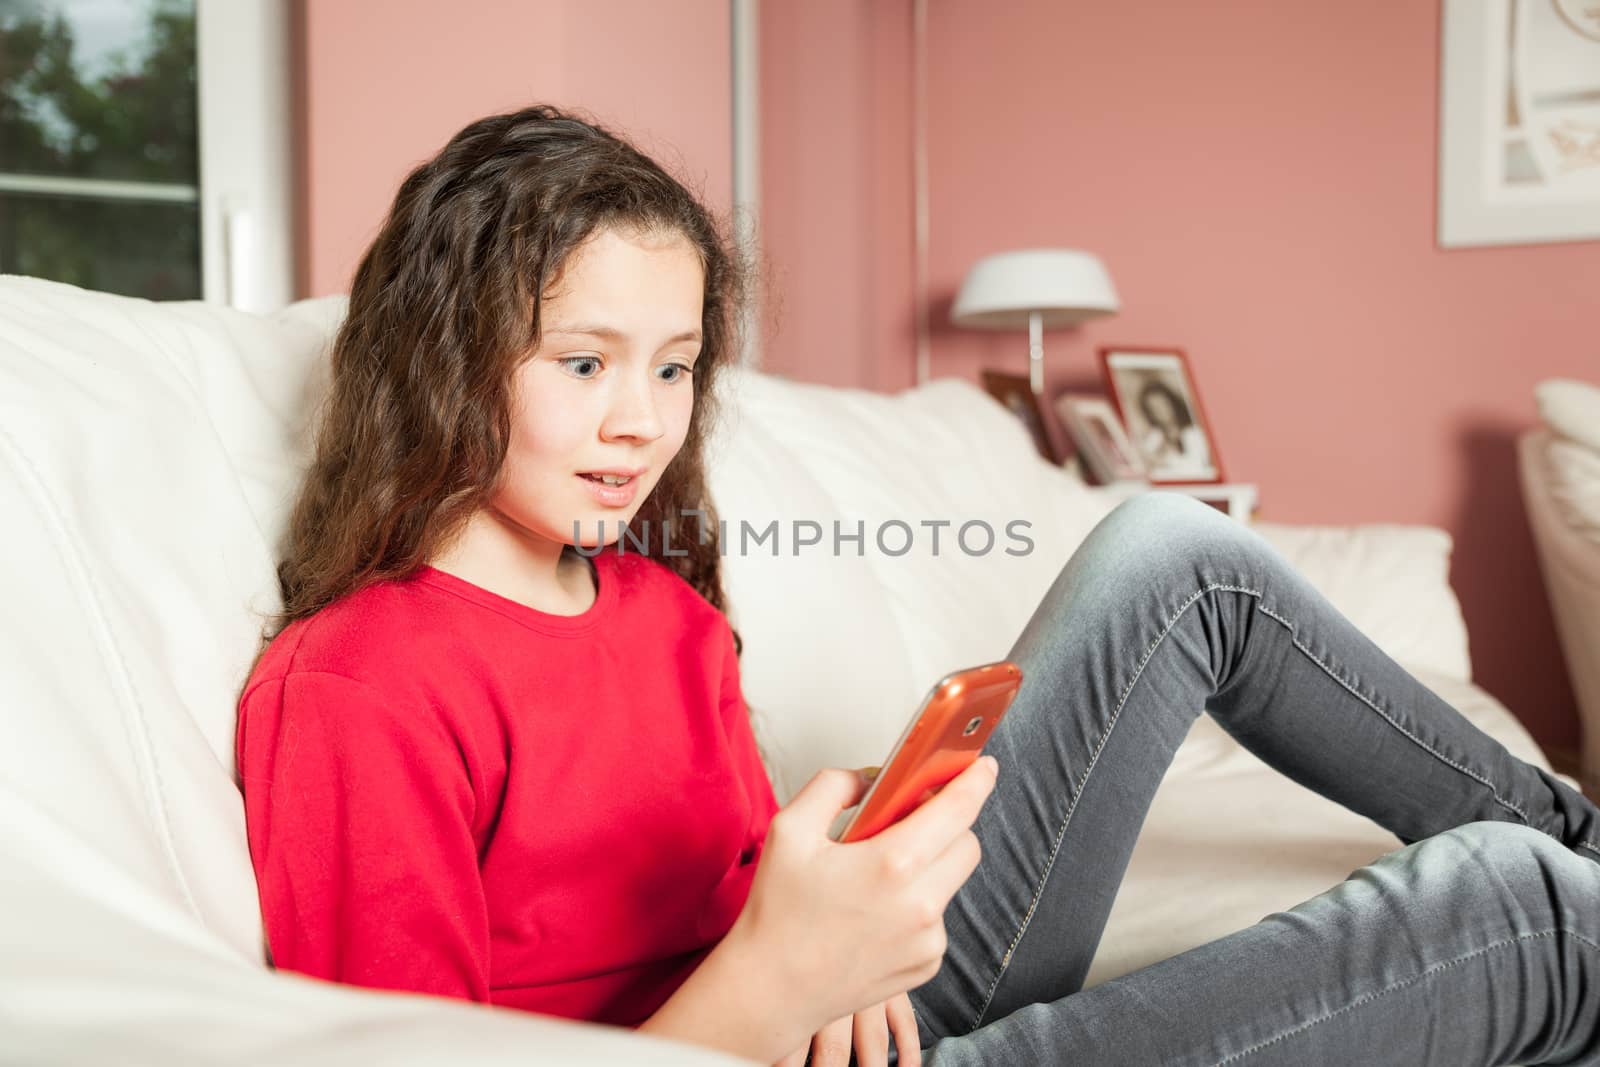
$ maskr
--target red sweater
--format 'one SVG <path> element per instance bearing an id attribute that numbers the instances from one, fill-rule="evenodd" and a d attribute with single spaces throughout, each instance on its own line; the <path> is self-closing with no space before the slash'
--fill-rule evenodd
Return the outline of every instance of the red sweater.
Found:
<path id="1" fill-rule="evenodd" d="M 611 547 L 595 556 L 599 596 L 587 612 L 573 617 L 545 613 L 428 566 L 407 580 L 371 586 L 285 628 L 262 656 L 240 699 L 237 748 L 249 840 L 269 949 L 276 967 L 350 984 L 466 998 L 559 1016 L 633 1026 L 652 1015 L 722 937 L 742 909 L 776 801 L 753 741 L 728 620 L 660 562 Z"/>

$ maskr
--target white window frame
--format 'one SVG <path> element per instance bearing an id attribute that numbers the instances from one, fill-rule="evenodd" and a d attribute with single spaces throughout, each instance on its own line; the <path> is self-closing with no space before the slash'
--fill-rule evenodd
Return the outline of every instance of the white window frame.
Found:
<path id="1" fill-rule="evenodd" d="M 196 0 L 199 178 L 202 290 L 204 300 L 262 314 L 279 310 L 294 299 L 293 183 L 289 0 Z"/>

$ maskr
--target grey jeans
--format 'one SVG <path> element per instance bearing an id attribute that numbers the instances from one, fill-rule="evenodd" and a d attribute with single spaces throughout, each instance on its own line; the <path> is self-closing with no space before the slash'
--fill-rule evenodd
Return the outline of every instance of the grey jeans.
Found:
<path id="1" fill-rule="evenodd" d="M 1154 492 L 1122 503 L 1093 530 L 1049 589 L 1009 655 L 1024 671 L 1023 689 L 985 748 L 999 759 L 999 781 L 975 825 L 983 860 L 946 908 L 947 951 L 939 974 L 910 992 L 928 1067 L 1046 1064 L 1318 1065 L 1600 1064 L 1600 810 L 1550 774 L 1515 758 L 1381 652 L 1255 532 L 1182 493 Z M 1405 845 L 1316 897 L 1231 935 L 1088 990 L 1081 988 L 1149 803 L 1180 743 L 1203 708 L 1235 739 L 1287 776 L 1379 823 Z"/>

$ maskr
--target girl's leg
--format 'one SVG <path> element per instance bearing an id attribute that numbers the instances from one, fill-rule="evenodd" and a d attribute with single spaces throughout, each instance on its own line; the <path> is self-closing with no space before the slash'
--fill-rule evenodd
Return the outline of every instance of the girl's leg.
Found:
<path id="1" fill-rule="evenodd" d="M 940 974 L 911 993 L 926 1047 L 1039 1003 L 995 1031 L 1053 1038 L 1051 1008 L 1060 1013 L 1062 1038 L 1074 1033 L 1063 1000 L 1080 989 L 1150 800 L 1193 719 L 1205 708 L 1241 743 L 1294 779 L 1376 820 L 1408 843 L 1485 819 L 1531 826 L 1571 849 L 1600 861 L 1600 811 L 1552 776 L 1511 756 L 1388 658 L 1255 533 L 1186 495 L 1158 492 L 1131 499 L 1106 516 L 1067 563 L 1011 651 L 1024 672 L 1023 689 L 985 749 L 1000 759 L 1000 781 L 974 827 L 984 848 L 984 860 L 945 911 L 950 945 Z M 1243 951 L 1272 956 L 1278 928 L 1266 923 L 1140 973 L 1218 962 L 1206 953 Z M 1359 886 L 1392 884 L 1374 874 L 1305 905 L 1312 915 L 1349 914 L 1356 923 L 1372 918 Z M 1196 974 L 1192 980 L 1224 1004 L 1236 993 Z M 1144 1025 L 1161 1031 L 1163 1004 L 1146 1004 Z M 1121 979 L 1108 994 L 1083 993 L 1095 1003 L 1141 986 Z M 1433 871 L 1432 854 L 1421 848 L 1402 861 Z M 1297 912 L 1279 921 L 1292 929 L 1308 921 Z M 1376 898 L 1397 907 L 1406 902 L 1382 892 Z M 1266 994 L 1289 996 L 1281 984 Z"/>
<path id="2" fill-rule="evenodd" d="M 1590 862 L 1539 830 L 1508 822 L 1478 822 L 1457 827 L 1384 857 L 1326 893 L 1250 928 L 1083 992 L 1024 1007 L 964 1035 L 945 1038 L 923 1054 L 925 1067 L 1072 1064 L 1139 1067 L 1309 1067 L 1356 1064 L 1366 1067 L 1467 1067 L 1515 1064 L 1600 1065 L 1600 863 Z"/>

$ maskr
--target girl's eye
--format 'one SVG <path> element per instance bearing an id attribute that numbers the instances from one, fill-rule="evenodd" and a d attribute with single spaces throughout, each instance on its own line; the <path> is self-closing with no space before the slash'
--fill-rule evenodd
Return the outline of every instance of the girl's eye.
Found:
<path id="1" fill-rule="evenodd" d="M 599 361 L 596 357 L 588 356 L 578 356 L 576 357 L 567 357 L 558 361 L 561 365 L 566 366 L 576 363 L 586 363 L 598 365 Z M 594 375 L 586 374 L 579 374 L 578 377 L 583 378 L 591 377 Z"/>
<path id="2" fill-rule="evenodd" d="M 674 373 L 664 379 L 670 383 L 675 383 L 687 377 L 691 377 L 693 372 L 693 366 L 685 364 L 665 364 L 662 369 L 682 372 L 680 373 Z"/>

